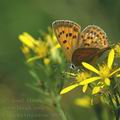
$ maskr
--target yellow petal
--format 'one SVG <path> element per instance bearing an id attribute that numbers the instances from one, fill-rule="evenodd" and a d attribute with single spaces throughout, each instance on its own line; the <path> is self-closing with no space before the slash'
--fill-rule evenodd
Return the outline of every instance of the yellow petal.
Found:
<path id="1" fill-rule="evenodd" d="M 24 47 L 21 47 L 21 49 L 24 54 L 24 55 L 28 55 L 30 53 L 30 49 L 26 46 L 22 46 Z"/>
<path id="2" fill-rule="evenodd" d="M 87 107 L 87 108 L 91 106 L 91 98 L 87 96 L 86 96 L 82 98 L 79 98 L 75 99 L 74 103 L 79 106 L 86 107 Z"/>
<path id="3" fill-rule="evenodd" d="M 51 53 L 52 52 L 57 49 L 61 47 L 60 44 L 57 44 L 56 46 L 51 49 Z"/>
<path id="4" fill-rule="evenodd" d="M 92 77 L 90 78 L 89 78 L 79 83 L 81 85 L 85 85 L 93 82 L 97 80 L 101 79 L 101 77 Z"/>
<path id="5" fill-rule="evenodd" d="M 96 86 L 98 87 L 94 87 L 92 91 L 92 93 L 93 95 L 98 93 L 100 90 L 100 86 Z"/>
<path id="6" fill-rule="evenodd" d="M 84 85 L 82 90 L 84 94 L 86 92 L 88 85 Z"/>
<path id="7" fill-rule="evenodd" d="M 117 69 L 110 74 L 109 77 L 116 73 L 117 72 L 119 72 L 120 70 L 120 68 Z"/>
<path id="8" fill-rule="evenodd" d="M 82 65 L 89 70 L 90 70 L 98 74 L 99 74 L 99 72 L 96 68 L 89 64 L 85 62 L 82 62 Z"/>
<path id="9" fill-rule="evenodd" d="M 50 59 L 48 58 L 44 58 L 44 64 L 47 65 L 50 63 Z"/>
<path id="10" fill-rule="evenodd" d="M 118 74 L 117 77 L 120 77 L 120 74 Z"/>
<path id="11" fill-rule="evenodd" d="M 110 79 L 109 78 L 105 78 L 105 81 L 106 85 L 110 86 Z"/>
<path id="12" fill-rule="evenodd" d="M 32 36 L 25 32 L 26 33 L 24 33 L 20 35 L 18 36 L 20 37 L 18 37 L 21 42 L 30 48 L 33 48 L 34 46 L 34 38 L 32 38 Z"/>
<path id="13" fill-rule="evenodd" d="M 110 69 L 112 68 L 112 66 L 114 59 L 114 49 L 111 49 L 110 54 L 109 52 L 108 60 L 107 64 Z"/>
<path id="14" fill-rule="evenodd" d="M 67 87 L 63 89 L 60 93 L 60 94 L 64 94 L 70 91 L 79 86 L 79 84 L 74 84 L 72 85 Z"/>

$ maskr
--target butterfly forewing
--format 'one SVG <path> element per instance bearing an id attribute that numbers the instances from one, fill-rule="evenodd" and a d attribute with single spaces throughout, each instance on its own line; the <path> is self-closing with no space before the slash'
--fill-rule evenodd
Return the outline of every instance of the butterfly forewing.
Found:
<path id="1" fill-rule="evenodd" d="M 80 31 L 80 26 L 78 24 L 71 21 L 65 20 L 56 20 L 58 21 L 53 22 L 52 26 L 54 31 L 59 43 L 60 43 L 61 46 L 68 60 L 71 61 L 72 55 L 76 48 L 77 49 L 79 47 L 79 43 L 80 39 L 79 41 Z"/>
<path id="2" fill-rule="evenodd" d="M 86 48 L 97 48 L 101 49 L 106 48 L 109 46 L 106 34 L 100 27 L 94 25 L 90 25 L 88 26 L 83 30 L 81 34 L 81 38 L 82 42 L 81 47 Z"/>

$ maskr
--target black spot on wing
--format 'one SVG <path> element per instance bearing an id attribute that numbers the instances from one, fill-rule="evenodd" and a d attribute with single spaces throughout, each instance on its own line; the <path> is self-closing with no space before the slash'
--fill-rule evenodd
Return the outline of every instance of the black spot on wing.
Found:
<path id="1" fill-rule="evenodd" d="M 67 50 L 69 50 L 69 47 L 67 47 Z"/>
<path id="2" fill-rule="evenodd" d="M 87 38 L 88 39 L 90 39 L 89 35 Z"/>
<path id="3" fill-rule="evenodd" d="M 83 44 L 86 46 L 90 46 L 90 44 L 88 43 Z"/>
<path id="4" fill-rule="evenodd" d="M 58 38 L 60 38 L 60 35 L 58 35 Z"/>
<path id="5" fill-rule="evenodd" d="M 63 42 L 64 44 L 67 43 L 67 40 L 64 40 Z"/>
<path id="6" fill-rule="evenodd" d="M 75 26 L 73 30 L 76 32 L 78 32 L 80 30 L 76 27 Z"/>
<path id="7" fill-rule="evenodd" d="M 72 35 L 72 33 L 69 33 L 70 38 Z"/>
<path id="8" fill-rule="evenodd" d="M 60 35 L 62 35 L 62 32 L 60 32 Z"/>
<path id="9" fill-rule="evenodd" d="M 75 36 L 74 34 L 73 39 L 77 38 L 76 34 Z"/>
<path id="10" fill-rule="evenodd" d="M 68 37 L 68 33 L 67 32 L 66 37 Z"/>

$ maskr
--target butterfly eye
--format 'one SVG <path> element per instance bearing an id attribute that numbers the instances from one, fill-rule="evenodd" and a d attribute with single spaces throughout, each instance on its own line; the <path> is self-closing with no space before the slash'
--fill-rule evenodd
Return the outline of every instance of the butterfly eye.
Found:
<path id="1" fill-rule="evenodd" d="M 75 70 L 76 68 L 77 67 L 73 64 L 71 64 L 70 66 L 70 70 L 71 69 Z"/>

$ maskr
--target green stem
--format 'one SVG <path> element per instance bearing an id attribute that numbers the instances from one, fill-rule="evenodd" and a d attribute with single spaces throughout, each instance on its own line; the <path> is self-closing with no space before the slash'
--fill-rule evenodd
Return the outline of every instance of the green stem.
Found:
<path id="1" fill-rule="evenodd" d="M 57 96 L 53 94 L 55 93 L 51 93 L 53 98 L 54 106 L 59 115 L 61 119 L 62 120 L 67 120 L 67 119 L 63 110 L 60 103 L 60 96 Z"/>
<path id="2" fill-rule="evenodd" d="M 67 120 L 67 119 L 63 110 L 62 109 L 59 101 L 56 101 L 56 109 L 59 114 L 59 115 L 61 118 L 61 120 Z"/>
<path id="3" fill-rule="evenodd" d="M 120 112 L 120 109 L 118 108 L 119 104 L 119 101 L 117 96 L 116 93 L 114 94 L 117 106 L 117 109 L 115 110 L 116 116 L 116 120 L 119 120 L 120 114 L 119 116 Z"/>
<path id="4" fill-rule="evenodd" d="M 103 120 L 102 113 L 102 108 L 99 104 L 95 104 L 97 105 L 94 105 L 94 110 L 96 114 L 97 119 L 99 120 Z"/>
<path id="5" fill-rule="evenodd" d="M 116 119 L 117 120 L 119 120 L 120 114 L 119 116 L 120 112 L 120 109 L 118 108 L 120 104 L 118 99 L 120 98 L 118 98 L 119 96 L 118 92 L 119 93 L 118 91 L 119 87 L 117 86 L 112 88 L 115 88 L 111 90 L 113 91 L 111 91 L 113 95 L 113 97 L 115 101 L 115 103 L 113 102 L 115 108 L 114 111 Z M 113 85 L 115 86 L 115 82 Z"/>

